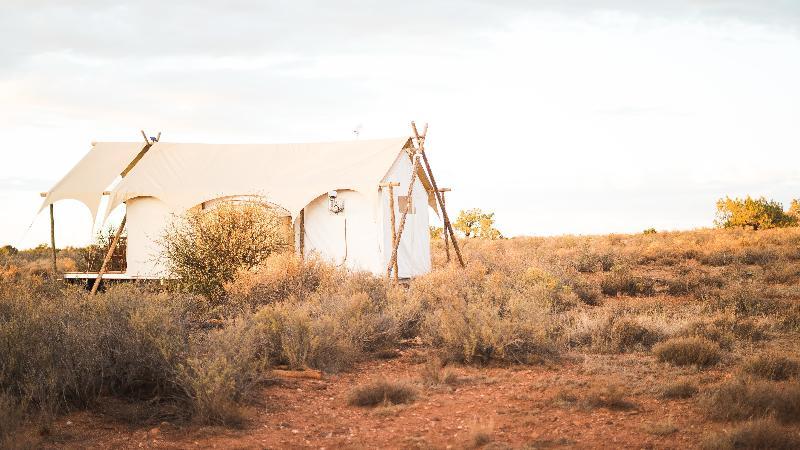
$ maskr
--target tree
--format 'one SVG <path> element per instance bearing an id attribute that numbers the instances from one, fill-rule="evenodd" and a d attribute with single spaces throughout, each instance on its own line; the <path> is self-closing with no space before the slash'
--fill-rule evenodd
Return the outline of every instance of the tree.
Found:
<path id="1" fill-rule="evenodd" d="M 437 240 L 441 240 L 443 237 L 443 231 L 444 233 L 443 227 L 431 226 L 429 226 L 429 230 L 430 236 L 431 241 Z"/>
<path id="2" fill-rule="evenodd" d="M 463 233 L 466 238 L 472 237 L 488 239 L 499 239 L 503 238 L 502 233 L 494 227 L 494 213 L 487 213 L 479 209 L 461 210 L 458 217 L 453 224 L 454 228 Z"/>
<path id="3" fill-rule="evenodd" d="M 717 202 L 717 217 L 714 223 L 720 228 L 748 227 L 757 230 L 770 228 L 796 226 L 799 218 L 791 213 L 785 213 L 781 203 L 773 200 L 769 200 L 764 197 L 755 199 L 748 196 L 744 199 L 727 197 Z M 800 205 L 794 205 L 796 211 Z"/>
<path id="4" fill-rule="evenodd" d="M 190 211 L 168 226 L 161 243 L 167 267 L 178 279 L 177 283 L 183 290 L 204 295 L 213 303 L 221 303 L 224 299 L 224 283 L 232 282 L 237 271 L 254 267 L 276 252 L 284 251 L 291 248 L 285 222 L 273 209 L 262 203 L 252 202 L 223 203 L 211 209 Z"/>

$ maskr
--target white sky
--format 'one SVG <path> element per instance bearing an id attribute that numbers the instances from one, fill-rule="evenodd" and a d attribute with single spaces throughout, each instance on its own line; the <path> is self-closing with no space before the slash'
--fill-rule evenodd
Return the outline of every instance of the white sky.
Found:
<path id="1" fill-rule="evenodd" d="M 398 2 L 392 6 L 365 1 L 206 2 L 196 1 L 118 3 L 95 0 L 60 2 L 0 0 L 0 243 L 26 247 L 50 240 L 47 213 L 34 217 L 40 202 L 38 192 L 47 190 L 88 151 L 91 140 L 140 140 L 139 130 L 162 131 L 164 142 L 290 142 L 352 139 L 355 126 L 362 125 L 362 139 L 408 134 L 408 121 L 431 122 L 427 146 L 439 184 L 454 188 L 447 201 L 453 216 L 460 208 L 477 207 L 496 212 L 498 225 L 505 235 L 626 232 L 711 226 L 715 201 L 721 196 L 764 195 L 785 203 L 800 195 L 800 2 L 787 0 L 557 1 L 501 2 L 481 1 Z M 89 239 L 90 217 L 83 205 L 68 201 L 56 204 L 57 245 L 80 245 Z"/>

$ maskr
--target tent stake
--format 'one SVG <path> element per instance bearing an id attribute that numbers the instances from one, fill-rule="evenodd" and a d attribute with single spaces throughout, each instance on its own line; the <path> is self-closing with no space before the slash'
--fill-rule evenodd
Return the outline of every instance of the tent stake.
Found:
<path id="1" fill-rule="evenodd" d="M 54 206 L 51 202 L 49 206 L 50 220 L 50 232 L 52 255 L 52 261 L 53 279 L 55 280 L 57 276 L 57 253 L 55 243 L 54 218 Z"/>
<path id="2" fill-rule="evenodd" d="M 425 164 L 428 176 L 434 189 L 435 195 L 442 211 L 443 219 L 445 227 L 445 232 L 449 232 L 455 253 L 462 268 L 466 266 L 465 265 L 456 237 L 449 219 L 444 203 L 442 194 L 438 189 L 437 185 L 424 149 L 424 141 L 427 133 L 428 125 L 426 122 L 422 136 L 418 132 L 415 124 L 412 120 L 411 126 L 418 143 L 419 151 Z"/>
<path id="3" fill-rule="evenodd" d="M 412 201 L 413 188 L 417 178 L 417 172 L 420 167 L 419 162 L 419 154 L 416 150 L 413 159 L 413 163 L 412 174 L 407 194 L 406 204 L 402 213 L 398 231 L 397 232 L 395 239 L 393 239 L 393 245 L 392 254 L 387 272 L 387 279 L 391 272 L 392 268 L 397 268 L 398 266 L 397 256 L 399 244 L 402 236 L 408 213 L 410 212 Z M 395 270 L 395 281 L 399 281 L 399 270 Z"/>
<path id="4" fill-rule="evenodd" d="M 91 292 L 91 296 L 95 295 L 97 291 L 103 276 L 106 271 L 107 265 L 111 258 L 114 250 L 117 245 L 126 222 L 127 214 L 125 214 L 120 225 L 117 230 L 113 239 L 109 246 L 108 250 L 104 258 L 99 272 L 92 287 Z"/>

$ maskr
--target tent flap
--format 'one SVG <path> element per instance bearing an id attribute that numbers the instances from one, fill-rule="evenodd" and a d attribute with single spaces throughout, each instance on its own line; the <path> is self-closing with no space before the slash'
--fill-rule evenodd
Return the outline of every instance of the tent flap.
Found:
<path id="1" fill-rule="evenodd" d="M 94 144 L 91 149 L 55 186 L 49 190 L 39 212 L 56 201 L 67 199 L 73 199 L 84 203 L 89 209 L 94 219 L 96 217 L 103 191 L 115 180 L 126 167 L 143 149 L 144 145 L 140 143 L 122 143 L 106 142 Z"/>

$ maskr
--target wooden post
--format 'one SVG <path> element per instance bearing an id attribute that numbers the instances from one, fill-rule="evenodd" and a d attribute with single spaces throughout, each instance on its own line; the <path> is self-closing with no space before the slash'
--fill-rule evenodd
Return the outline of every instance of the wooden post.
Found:
<path id="1" fill-rule="evenodd" d="M 446 257 L 446 261 L 449 263 L 451 259 L 450 255 L 449 246 L 449 241 L 448 234 L 443 226 L 443 236 L 445 245 Z M 445 192 L 448 192 L 452 189 L 446 188 L 442 188 L 438 190 L 441 192 L 442 198 L 442 204 L 446 204 Z"/>
<path id="2" fill-rule="evenodd" d="M 53 279 L 55 280 L 57 276 L 57 254 L 55 242 L 54 221 L 54 206 L 51 202 L 49 206 L 50 220 L 50 232 L 52 255 L 52 261 Z"/>
<path id="3" fill-rule="evenodd" d="M 91 290 L 91 295 L 95 295 L 95 294 L 98 289 L 103 276 L 105 274 L 107 266 L 113 254 L 114 249 L 117 245 L 126 222 L 127 213 L 123 218 L 121 223 L 117 230 L 113 239 L 109 246 L 108 250 L 103 260 L 100 270 Z"/>
<path id="4" fill-rule="evenodd" d="M 389 265 L 387 269 L 387 279 L 393 267 L 398 267 L 397 254 L 399 245 L 402 235 L 407 217 L 412 204 L 412 200 L 413 188 L 417 178 L 417 174 L 419 167 L 419 155 L 417 150 L 413 157 L 413 163 L 412 174 L 407 194 L 407 199 L 403 213 L 402 213 L 400 222 L 395 239 L 393 241 L 393 245 L 392 254 Z M 395 280 L 399 281 L 399 271 L 395 271 Z"/>
<path id="5" fill-rule="evenodd" d="M 298 248 L 301 259 L 304 259 L 304 246 L 305 236 L 304 211 L 304 207 L 300 212 L 298 219 L 299 221 L 299 239 Z"/>
<path id="6" fill-rule="evenodd" d="M 411 126 L 418 143 L 418 151 L 422 156 L 426 168 L 427 174 L 434 189 L 435 195 L 442 211 L 443 219 L 445 227 L 445 232 L 449 232 L 454 249 L 459 262 L 462 268 L 465 266 L 456 237 L 451 224 L 443 201 L 443 197 L 441 192 L 439 192 L 437 185 L 424 149 L 424 142 L 428 127 L 426 123 L 421 136 L 418 132 L 415 124 L 412 120 Z"/>
<path id="7" fill-rule="evenodd" d="M 388 182 L 379 184 L 382 187 L 387 187 L 389 194 L 389 199 L 390 217 L 392 236 L 392 244 L 394 245 L 396 238 L 396 223 L 395 210 L 394 191 L 394 187 L 400 186 L 400 182 Z M 390 266 L 387 272 L 387 277 L 391 275 L 391 271 L 394 270 L 395 272 L 395 279 L 398 279 L 398 271 L 397 262 L 395 258 L 395 262 L 394 266 Z"/>

